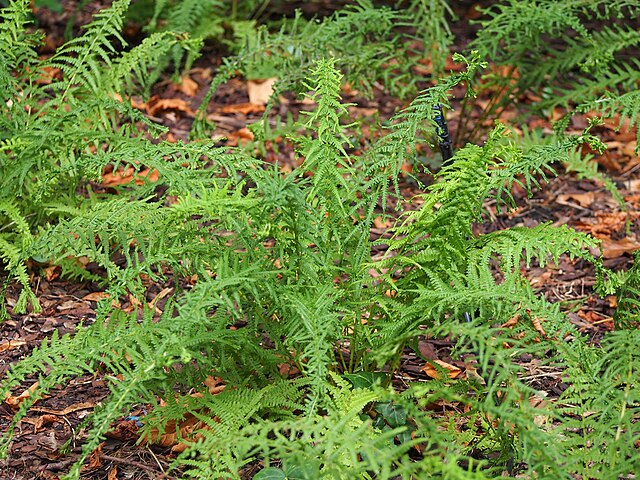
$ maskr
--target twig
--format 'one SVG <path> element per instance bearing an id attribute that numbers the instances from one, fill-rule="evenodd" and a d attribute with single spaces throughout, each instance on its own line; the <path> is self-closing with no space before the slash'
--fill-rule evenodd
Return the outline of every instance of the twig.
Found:
<path id="1" fill-rule="evenodd" d="M 101 454 L 100 457 L 103 460 L 121 464 L 131 466 L 150 472 L 154 474 L 156 479 L 178 480 L 178 477 L 171 476 L 159 471 L 154 468 L 139 462 L 123 458 L 115 457 L 109 455 Z"/>

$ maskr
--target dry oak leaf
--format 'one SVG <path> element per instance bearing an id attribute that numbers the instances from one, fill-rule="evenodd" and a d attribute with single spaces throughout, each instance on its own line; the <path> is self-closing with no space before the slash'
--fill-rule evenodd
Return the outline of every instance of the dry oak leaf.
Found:
<path id="1" fill-rule="evenodd" d="M 56 415 L 50 414 L 46 414 L 39 416 L 34 425 L 34 433 L 37 433 L 42 430 L 44 426 L 57 422 L 62 420 Z"/>
<path id="2" fill-rule="evenodd" d="M 258 105 L 248 102 L 246 103 L 242 103 L 225 106 L 221 110 L 222 113 L 238 113 L 246 115 L 254 113 L 262 113 L 266 110 L 264 105 Z"/>
<path id="3" fill-rule="evenodd" d="M 0 344 L 0 353 L 14 349 L 27 344 L 25 343 L 27 342 L 20 340 L 9 340 L 11 341 Z"/>
<path id="4" fill-rule="evenodd" d="M 103 180 L 101 185 L 105 187 L 110 187 L 127 184 L 133 181 L 140 186 L 145 183 L 145 179 L 150 182 L 157 182 L 159 178 L 159 174 L 158 170 L 143 169 L 137 172 L 133 167 L 128 167 L 124 168 L 120 167 L 114 172 L 103 174 Z"/>
<path id="5" fill-rule="evenodd" d="M 192 97 L 196 94 L 199 87 L 198 83 L 189 77 L 190 76 L 186 74 L 181 76 L 181 83 L 177 85 L 178 90 L 188 96 Z"/>
<path id="6" fill-rule="evenodd" d="M 61 270 L 60 266 L 55 265 L 54 266 L 50 266 L 44 269 L 45 274 L 45 278 L 49 281 L 55 280 L 55 279 L 59 277 Z"/>
<path id="7" fill-rule="evenodd" d="M 152 97 L 146 105 L 146 109 L 148 114 L 153 116 L 160 111 L 171 110 L 176 110 L 184 112 L 189 116 L 194 117 L 195 115 L 188 103 L 183 99 L 176 98 L 168 99 L 163 99 L 156 97 Z"/>
<path id="8" fill-rule="evenodd" d="M 124 441 L 130 441 L 135 440 L 139 437 L 137 420 L 124 420 L 119 422 L 105 435 L 109 438 Z"/>
<path id="9" fill-rule="evenodd" d="M 187 413 L 182 421 L 177 426 L 175 421 L 171 420 L 167 423 L 164 434 L 160 435 L 158 429 L 154 427 L 150 431 L 142 440 L 148 443 L 152 443 L 165 447 L 173 446 L 170 450 L 175 453 L 180 453 L 188 448 L 188 444 L 197 441 L 204 437 L 195 431 L 206 429 L 211 429 L 208 425 L 190 413 Z"/>
<path id="10" fill-rule="evenodd" d="M 82 300 L 97 302 L 103 299 L 110 298 L 109 294 L 105 292 L 94 292 L 82 297 Z"/>
<path id="11" fill-rule="evenodd" d="M 566 205 L 571 206 L 577 204 L 582 207 L 588 208 L 593 202 L 595 198 L 595 192 L 587 192 L 585 193 L 577 193 L 558 195 L 556 198 L 556 202 L 562 205 Z"/>
<path id="12" fill-rule="evenodd" d="M 464 372 L 460 368 L 440 360 L 435 359 L 428 362 L 425 365 L 421 370 L 430 377 L 435 379 L 439 379 L 440 375 L 437 369 L 431 364 L 434 363 L 447 370 L 450 379 L 454 379 L 460 376 Z"/>
<path id="13" fill-rule="evenodd" d="M 20 406 L 26 399 L 30 398 L 33 393 L 39 386 L 39 382 L 35 382 L 35 383 L 25 390 L 18 396 L 14 396 L 7 394 L 5 398 L 5 402 L 14 410 L 17 410 Z"/>
<path id="14" fill-rule="evenodd" d="M 254 105 L 266 105 L 274 91 L 273 87 L 278 80 L 275 76 L 270 78 L 255 80 L 247 80 L 247 86 L 248 94 L 250 103 Z"/>
<path id="15" fill-rule="evenodd" d="M 59 68 L 51 67 L 41 67 L 39 70 L 39 74 L 36 79 L 36 83 L 40 85 L 47 85 L 51 84 L 54 80 L 58 80 L 62 79 L 62 72 Z"/>
<path id="16" fill-rule="evenodd" d="M 183 419 L 177 424 L 173 419 L 166 423 L 164 434 L 160 435 L 158 429 L 154 427 L 150 431 L 141 441 L 156 444 L 166 447 L 173 446 L 170 450 L 174 453 L 180 453 L 187 449 L 190 444 L 204 437 L 196 431 L 200 430 L 210 430 L 210 427 L 204 422 L 200 420 L 191 413 L 187 413 Z M 224 390 L 226 386 L 221 378 L 209 375 L 203 382 L 210 394 L 214 395 Z M 197 392 L 190 395 L 193 397 L 202 397 L 201 393 Z M 165 401 L 161 399 L 160 406 L 166 405 Z M 215 421 L 219 421 L 216 416 L 211 418 Z M 208 414 L 206 410 L 201 413 Z"/>
<path id="17" fill-rule="evenodd" d="M 639 249 L 640 249 L 640 242 L 627 237 L 624 238 L 619 240 L 614 240 L 610 238 L 606 238 L 602 239 L 602 250 L 604 258 L 616 258 L 621 256 L 626 253 L 631 253 Z"/>

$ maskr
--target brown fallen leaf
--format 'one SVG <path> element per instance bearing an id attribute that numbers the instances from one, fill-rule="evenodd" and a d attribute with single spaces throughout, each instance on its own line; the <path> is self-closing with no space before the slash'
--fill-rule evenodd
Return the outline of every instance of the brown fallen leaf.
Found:
<path id="1" fill-rule="evenodd" d="M 71 405 L 61 410 L 57 410 L 40 407 L 33 407 L 31 410 L 35 412 L 45 413 L 60 416 L 64 416 L 77 411 L 91 409 L 95 407 L 97 403 L 89 402 L 79 402 Z"/>
<path id="2" fill-rule="evenodd" d="M 25 390 L 18 396 L 14 396 L 7 394 L 5 398 L 5 402 L 14 410 L 17 410 L 20 406 L 26 399 L 30 398 L 33 393 L 39 386 L 39 382 L 35 382 L 35 383 Z"/>
<path id="3" fill-rule="evenodd" d="M 218 377 L 214 377 L 210 375 L 203 382 L 206 387 L 207 387 L 210 394 L 215 395 L 221 392 L 225 389 L 226 385 L 222 379 Z"/>
<path id="4" fill-rule="evenodd" d="M 109 438 L 122 441 L 131 441 L 136 440 L 139 436 L 139 428 L 136 420 L 124 420 L 119 422 L 108 432 L 105 435 Z"/>
<path id="5" fill-rule="evenodd" d="M 103 299 L 110 298 L 109 294 L 105 292 L 94 292 L 82 297 L 82 300 L 95 302 L 99 301 Z"/>
<path id="6" fill-rule="evenodd" d="M 0 353 L 14 349 L 27 344 L 24 341 L 20 340 L 9 340 L 11 341 L 0 344 Z"/>
<path id="7" fill-rule="evenodd" d="M 34 433 L 37 433 L 42 430 L 44 426 L 57 422 L 62 421 L 58 416 L 50 414 L 46 414 L 39 417 L 34 424 Z"/>
<path id="8" fill-rule="evenodd" d="M 45 278 L 49 281 L 55 280 L 55 279 L 59 277 L 61 270 L 60 266 L 54 265 L 48 267 L 44 269 L 45 274 Z"/>
<path id="9" fill-rule="evenodd" d="M 152 428 L 142 439 L 143 442 L 155 444 L 166 447 L 172 446 L 171 451 L 174 453 L 179 453 L 187 449 L 190 444 L 204 437 L 197 430 L 210 430 L 210 427 L 191 413 L 187 413 L 183 419 L 177 423 L 173 420 L 168 421 L 161 436 L 157 427 Z M 203 382 L 208 389 L 209 393 L 213 395 L 217 394 L 224 390 L 226 386 L 221 378 L 209 375 Z M 211 416 L 206 409 L 201 412 L 210 416 L 215 422 L 219 421 L 217 417 Z M 203 397 L 202 393 L 198 392 L 189 395 L 192 397 Z M 161 407 L 168 404 L 161 398 L 159 404 Z"/>
<path id="10" fill-rule="evenodd" d="M 577 193 L 558 195 L 556 198 L 556 202 L 562 205 L 566 205 L 570 206 L 576 203 L 582 207 L 588 208 L 593 202 L 595 198 L 595 192 L 587 192 L 585 193 Z"/>
<path id="11" fill-rule="evenodd" d="M 36 83 L 40 85 L 47 85 L 51 84 L 55 80 L 61 80 L 63 75 L 61 69 L 53 67 L 45 67 L 47 66 L 39 68 L 39 74 L 36 78 Z"/>
<path id="12" fill-rule="evenodd" d="M 163 99 L 156 97 L 152 97 L 146 105 L 146 110 L 150 115 L 154 115 L 159 112 L 167 110 L 176 110 L 184 112 L 189 116 L 193 117 L 195 114 L 185 99 L 174 98 L 168 99 Z"/>
<path id="13" fill-rule="evenodd" d="M 541 391 L 534 395 L 530 396 L 529 401 L 530 406 L 534 408 L 538 408 L 541 410 L 547 407 L 548 403 L 547 397 L 547 393 Z M 543 426 L 547 423 L 549 419 L 547 415 L 536 415 L 534 418 L 534 424 L 539 427 Z"/>
<path id="14" fill-rule="evenodd" d="M 149 432 L 142 440 L 145 442 L 159 445 L 165 447 L 173 446 L 171 450 L 175 453 L 179 453 L 185 450 L 189 444 L 202 438 L 203 436 L 196 432 L 203 429 L 209 429 L 208 425 L 191 414 L 187 413 L 184 419 L 177 424 L 172 420 L 168 422 L 165 427 L 165 433 L 160 435 L 158 429 L 154 427 Z"/>
<path id="15" fill-rule="evenodd" d="M 383 218 L 380 216 L 376 216 L 373 221 L 374 226 L 379 229 L 387 229 L 393 225 L 393 219 L 387 218 Z"/>
<path id="16" fill-rule="evenodd" d="M 163 313 L 156 305 L 158 301 L 170 294 L 173 290 L 173 288 L 169 287 L 165 288 L 154 297 L 151 301 L 147 303 L 147 306 L 151 309 L 155 309 L 156 313 L 161 314 Z"/>
<path id="17" fill-rule="evenodd" d="M 273 88 L 278 79 L 275 77 L 257 80 L 247 80 L 247 87 L 249 99 L 249 103 L 255 105 L 266 105 L 274 91 Z"/>
<path id="18" fill-rule="evenodd" d="M 108 473 L 107 480 L 117 480 L 118 476 L 118 469 L 116 465 L 112 466 Z"/>
<path id="19" fill-rule="evenodd" d="M 640 242 L 627 237 L 619 240 L 614 240 L 610 238 L 606 238 L 602 239 L 602 250 L 604 258 L 617 258 L 626 253 L 631 253 L 639 249 L 640 249 Z"/>
<path id="20" fill-rule="evenodd" d="M 198 83 L 191 79 L 188 74 L 181 75 L 181 83 L 177 85 L 178 90 L 188 96 L 192 97 L 196 94 L 199 87 Z"/>
<path id="21" fill-rule="evenodd" d="M 265 110 L 265 105 L 258 105 L 247 102 L 248 103 L 242 103 L 225 106 L 221 110 L 222 113 L 238 113 L 246 115 L 251 114 L 263 113 Z"/>
<path id="22" fill-rule="evenodd" d="M 104 442 L 102 442 L 90 455 L 88 460 L 85 464 L 81 469 L 82 473 L 100 468 L 102 464 L 101 460 L 102 450 L 104 446 Z"/>
<path id="23" fill-rule="evenodd" d="M 531 320 L 535 330 L 544 338 L 546 337 L 546 332 L 542 326 L 541 323 L 542 319 L 541 319 L 537 317 L 533 316 Z"/>
<path id="24" fill-rule="evenodd" d="M 503 328 L 513 328 L 518 323 L 520 316 L 519 314 L 516 314 L 500 326 Z"/>
<path id="25" fill-rule="evenodd" d="M 104 174 L 103 175 L 103 179 L 101 185 L 105 187 L 112 187 L 127 184 L 133 181 L 140 186 L 144 184 L 145 180 L 151 182 L 157 182 L 159 178 L 159 172 L 155 169 L 151 170 L 147 168 L 141 170 L 137 172 L 133 167 L 128 167 L 124 168 L 120 167 L 116 171 Z"/>
<path id="26" fill-rule="evenodd" d="M 624 230 L 629 219 L 640 218 L 636 212 L 597 212 L 594 218 L 589 218 L 575 223 L 575 228 L 581 231 L 587 232 L 600 239 L 606 238 L 615 232 Z"/>
<path id="27" fill-rule="evenodd" d="M 425 364 L 425 365 L 421 370 L 430 377 L 435 379 L 439 379 L 440 375 L 437 369 L 433 366 L 433 362 L 434 363 L 447 370 L 450 379 L 454 379 L 458 377 L 462 374 L 462 369 L 450 364 L 440 360 L 431 360 Z"/>

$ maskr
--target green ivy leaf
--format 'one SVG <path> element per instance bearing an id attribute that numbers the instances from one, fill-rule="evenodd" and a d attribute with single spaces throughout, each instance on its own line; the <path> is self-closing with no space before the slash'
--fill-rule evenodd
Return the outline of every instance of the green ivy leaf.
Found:
<path id="1" fill-rule="evenodd" d="M 387 378 L 387 374 L 383 372 L 358 372 L 351 374 L 345 374 L 342 376 L 352 384 L 354 388 L 361 388 L 366 389 L 372 386 L 377 384 L 381 384 L 385 382 Z"/>
<path id="2" fill-rule="evenodd" d="M 267 467 L 258 472 L 253 478 L 255 480 L 285 480 L 288 478 L 282 470 L 278 468 L 272 467 Z"/>
<path id="3" fill-rule="evenodd" d="M 378 412 L 384 419 L 391 428 L 395 428 L 406 424 L 407 418 L 406 412 L 402 406 L 389 402 L 380 404 L 375 408 Z"/>
<path id="4" fill-rule="evenodd" d="M 314 480 L 320 477 L 318 469 L 313 462 L 308 463 L 303 465 L 302 464 L 288 462 L 284 462 L 283 467 L 287 480 Z"/>

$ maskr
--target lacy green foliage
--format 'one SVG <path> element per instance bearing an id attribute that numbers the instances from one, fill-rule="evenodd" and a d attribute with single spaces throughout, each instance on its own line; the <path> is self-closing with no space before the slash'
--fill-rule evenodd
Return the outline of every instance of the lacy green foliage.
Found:
<path id="1" fill-rule="evenodd" d="M 527 146 L 509 139 L 505 128 L 498 123 L 483 146 L 467 145 L 422 196 L 422 206 L 397 224 L 386 258 L 372 262 L 370 233 L 376 207 L 385 204 L 391 186 L 401 202 L 397 178 L 403 161 L 414 156 L 415 145 L 433 134 L 433 106 L 446 103 L 449 90 L 462 83 L 471 84 L 483 63 L 473 54 L 465 70 L 426 90 L 392 120 L 386 134 L 358 159 L 350 157 L 345 121 L 348 107 L 339 100 L 349 58 L 323 59 L 325 53 L 346 54 L 345 47 L 359 49 L 358 62 L 382 51 L 364 41 L 369 28 L 386 34 L 396 13 L 363 3 L 321 22 L 303 24 L 319 43 L 296 57 L 303 38 L 292 34 L 293 50 L 286 49 L 286 30 L 258 42 L 223 67 L 213 85 L 235 74 L 234 69 L 254 53 L 271 51 L 289 77 L 282 81 L 302 84 L 316 105 L 291 136 L 304 163 L 287 175 L 233 150 L 214 148 L 207 142 L 184 144 L 145 140 L 133 121 L 157 135 L 163 131 L 123 101 L 132 89 L 148 87 L 146 74 L 160 65 L 175 46 L 197 49 L 199 43 L 169 32 L 157 32 L 127 53 L 115 53 L 126 2 L 117 1 L 90 24 L 85 35 L 69 43 L 47 62 L 37 59 L 35 38 L 24 34 L 28 2 L 14 2 L 3 14 L 8 21 L 0 27 L 1 40 L 19 40 L 16 50 L 0 49 L 14 75 L 0 77 L 2 93 L 12 100 L 3 104 L 2 174 L 12 175 L 2 186 L 0 212 L 8 223 L 0 233 L 1 254 L 11 274 L 27 287 L 26 258 L 64 264 L 67 273 L 86 276 L 73 260 L 82 256 L 94 263 L 110 297 L 99 304 L 97 319 L 71 336 L 53 336 L 7 373 L 0 388 L 0 399 L 32 376 L 40 383 L 16 414 L 1 447 L 5 454 L 16 425 L 36 400 L 73 377 L 100 372 L 108 381 L 110 393 L 87 423 L 88 435 L 81 456 L 65 478 L 79 478 L 81 464 L 103 439 L 111 424 L 141 402 L 152 406 L 143 432 L 151 437 L 168 429 L 168 422 L 195 417 L 207 426 L 184 440 L 193 444 L 176 460 L 191 478 L 237 478 L 248 463 L 264 461 L 264 477 L 296 471 L 300 478 L 426 478 L 479 479 L 499 477 L 506 470 L 543 479 L 570 478 L 592 462 L 574 424 L 599 431 L 602 446 L 613 446 L 618 454 L 606 460 L 615 472 L 626 472 L 638 459 L 632 447 L 637 432 L 635 336 L 612 336 L 601 359 L 579 341 L 565 345 L 563 338 L 576 334 L 556 306 L 535 293 L 521 272 L 535 262 L 542 265 L 566 255 L 595 264 L 601 284 L 603 269 L 591 253 L 597 241 L 566 227 L 513 228 L 475 236 L 474 223 L 486 221 L 487 199 L 503 210 L 516 206 L 511 190 L 515 183 L 531 193 L 582 143 L 602 147 L 588 132 Z M 415 346 L 422 335 L 455 338 L 456 353 L 476 359 L 479 375 L 455 381 L 446 377 L 412 386 L 402 394 L 378 385 L 353 386 L 338 373 L 393 372 L 405 346 Z M 528 399 L 538 394 L 514 359 L 526 355 L 553 369 L 567 366 L 575 388 L 566 397 L 583 399 L 565 411 L 532 407 Z M 176 291 L 160 316 L 149 307 L 140 315 L 122 313 L 113 301 L 131 293 L 144 305 L 147 281 L 173 281 Z M 105 166 L 133 168 L 137 181 L 118 187 L 120 196 L 97 196 L 87 186 L 90 179 L 99 178 Z M 64 77 L 45 87 L 33 81 L 33 72 L 51 65 L 61 68 Z M 213 374 L 227 384 L 223 392 L 212 396 L 202 383 Z M 593 395 L 586 382 L 600 372 L 617 388 L 608 392 L 604 380 Z M 621 305 L 636 291 L 635 269 L 621 289 Z M 433 405 L 462 404 L 459 412 L 434 414 Z M 282 364 L 298 367 L 299 379 L 282 378 Z M 146 181 L 142 169 L 158 172 L 159 182 Z M 604 427 L 591 425 L 586 412 L 596 412 Z M 193 286 L 181 288 L 183 277 L 198 278 Z M 465 312 L 472 313 L 472 323 L 457 322 Z M 540 422 L 541 415 L 555 419 L 560 426 Z M 31 293 L 18 300 L 25 307 Z"/>
<path id="2" fill-rule="evenodd" d="M 367 96 L 372 94 L 375 82 L 380 82 L 393 93 L 400 94 L 412 89 L 416 78 L 410 71 L 412 63 L 408 57 L 400 54 L 406 48 L 396 30 L 397 24 L 408 21 L 406 13 L 392 10 L 386 7 L 374 8 L 370 0 L 362 0 L 320 20 L 306 21 L 299 12 L 294 18 L 284 20 L 278 31 L 271 31 L 265 26 L 258 26 L 253 22 L 235 22 L 234 27 L 234 39 L 230 48 L 238 54 L 225 58 L 225 63 L 213 80 L 199 110 L 192 132 L 197 137 L 206 132 L 204 113 L 218 86 L 240 73 L 247 78 L 278 77 L 272 101 L 285 91 L 304 92 L 305 73 L 320 59 L 332 57 L 336 68 L 344 74 L 346 82 Z M 270 111 L 272 105 L 268 103 L 266 111 Z"/>
<path id="3" fill-rule="evenodd" d="M 454 37 L 450 28 L 450 20 L 454 20 L 455 16 L 447 0 L 412 0 L 406 9 L 410 17 L 410 22 L 415 31 L 415 35 L 422 43 L 423 51 L 418 54 L 423 55 L 431 62 L 432 72 L 436 77 L 445 73 L 445 66 Z"/>
<path id="4" fill-rule="evenodd" d="M 470 59 L 458 54 L 453 55 L 454 60 L 465 64 L 466 68 L 463 72 L 451 75 L 442 79 L 433 87 L 419 93 L 407 108 L 403 109 L 391 119 L 388 133 L 374 144 L 372 149 L 366 154 L 374 157 L 368 174 L 373 175 L 367 188 L 375 189 L 379 180 L 384 178 L 373 173 L 383 169 L 393 180 L 396 193 L 398 195 L 398 188 L 397 179 L 402 165 L 405 160 L 411 163 L 416 163 L 416 144 L 421 143 L 430 143 L 436 134 L 435 128 L 434 109 L 437 105 L 449 106 L 448 94 L 453 87 L 463 83 L 466 87 L 468 96 L 474 96 L 473 86 L 475 77 L 479 70 L 486 67 L 486 63 L 481 61 L 476 52 L 472 52 Z M 382 192 L 382 205 L 386 206 L 386 180 Z"/>
<path id="5" fill-rule="evenodd" d="M 518 1 L 508 0 L 494 5 L 485 12 L 489 18 L 481 21 L 482 28 L 471 46 L 504 69 L 487 77 L 488 88 L 497 89 L 499 99 L 492 107 L 492 111 L 505 106 L 527 92 L 543 97 L 534 107 L 544 109 L 559 105 L 587 104 L 582 108 L 596 110 L 609 117 L 620 115 L 620 124 L 628 118 L 635 124 L 639 111 L 636 91 L 640 73 L 640 65 L 634 53 L 640 43 L 640 33 L 633 24 L 624 22 L 636 19 L 640 13 L 637 3 L 627 0 L 598 0 L 557 2 L 553 0 Z"/>
<path id="6" fill-rule="evenodd" d="M 638 386 L 640 363 L 637 346 L 640 341 L 640 331 L 636 328 L 628 330 L 619 330 L 608 335 L 603 341 L 602 349 L 580 345 L 569 350 L 566 355 L 568 380 L 571 386 L 566 390 L 560 400 L 565 407 L 559 410 L 564 415 L 561 434 L 565 436 L 564 444 L 566 448 L 564 461 L 569 470 L 588 478 L 600 479 L 621 478 L 634 475 L 640 462 L 640 454 L 637 443 L 640 432 L 640 398 Z"/>
<path id="7" fill-rule="evenodd" d="M 391 397 L 386 391 L 354 388 L 338 376 L 331 375 L 335 384 L 328 387 L 328 401 L 325 415 L 313 415 L 277 422 L 264 421 L 250 424 L 236 432 L 203 432 L 204 440 L 197 445 L 198 458 L 194 457 L 195 450 L 181 455 L 180 462 L 191 467 L 187 474 L 189 478 L 213 479 L 222 477 L 241 478 L 236 474 L 249 458 L 263 458 L 266 465 L 284 458 L 285 471 L 296 472 L 295 478 L 327 479 L 369 478 L 373 473 L 379 479 L 410 478 L 414 475 L 446 474 L 447 478 L 484 479 L 477 465 L 464 468 L 455 463 L 456 453 L 449 456 L 450 462 L 443 462 L 437 453 L 444 454 L 438 442 L 446 443 L 445 432 L 438 430 L 438 424 L 422 412 L 415 418 L 416 422 L 412 432 L 413 439 L 399 444 L 393 443 L 396 437 L 407 430 L 406 426 L 381 430 L 372 427 L 371 420 L 361 412 L 372 402 L 392 398 L 407 405 L 412 413 L 417 413 L 411 394 L 403 398 Z M 429 449 L 430 454 L 420 462 L 412 462 L 407 454 L 417 444 Z M 283 470 L 274 468 L 267 468 L 255 478 L 270 478 Z"/>
<path id="8" fill-rule="evenodd" d="M 637 326 L 640 321 L 640 253 L 635 253 L 633 266 L 626 272 L 625 279 L 618 288 L 617 295 L 618 307 L 614 315 L 614 320 L 618 328 L 627 328 Z"/>
<path id="9" fill-rule="evenodd" d="M 483 147 L 470 145 L 457 152 L 453 163 L 443 168 L 439 174 L 441 180 L 428 188 L 420 209 L 409 214 L 396 229 L 396 237 L 389 242 L 391 257 L 381 262 L 379 269 L 390 269 L 384 276 L 390 288 L 398 291 L 398 296 L 387 302 L 387 308 L 393 309 L 393 322 L 380 326 L 381 343 L 387 346 L 390 338 L 413 334 L 420 325 L 442 321 L 446 312 L 458 318 L 465 312 L 479 311 L 481 317 L 503 323 L 523 308 L 535 316 L 546 317 L 549 307 L 545 302 L 540 302 L 520 273 L 521 261 L 528 267 L 534 259 L 543 265 L 548 261 L 557 261 L 560 255 L 565 254 L 598 263 L 588 250 L 598 245 L 591 237 L 564 227 L 554 227 L 544 224 L 531 229 L 517 227 L 479 236 L 473 235 L 473 222 L 482 221 L 486 198 L 495 200 L 497 208 L 512 208 L 516 204 L 511 194 L 511 186 L 516 183 L 530 192 L 549 173 L 553 173 L 552 164 L 566 158 L 567 152 L 583 141 L 596 141 L 588 135 L 564 138 L 552 144 L 539 146 L 524 153 L 514 142 L 506 142 L 504 126 L 498 124 Z"/>
<path id="10" fill-rule="evenodd" d="M 575 148 L 568 153 L 564 162 L 567 171 L 576 174 L 577 178 L 593 180 L 603 185 L 611 194 L 622 210 L 626 210 L 626 204 L 622 195 L 612 179 L 598 171 L 598 164 L 590 154 L 584 155 L 580 152 L 578 148 Z M 545 136 L 542 130 L 538 129 L 530 131 L 525 124 L 522 129 L 522 134 L 515 139 L 526 150 L 537 145 L 541 145 L 548 144 L 553 142 L 553 136 Z M 596 125 L 600 122 L 594 120 L 592 125 Z M 562 126 L 562 121 L 558 126 Z M 569 120 L 568 116 L 565 121 Z"/>
<path id="11" fill-rule="evenodd" d="M 277 34 L 267 34 L 259 49 L 252 49 L 245 52 L 254 59 L 265 51 L 281 52 L 281 55 L 273 55 L 274 59 L 278 57 L 288 60 L 283 66 L 274 65 L 279 73 L 291 86 L 304 78 L 299 74 L 320 58 L 332 57 L 336 59 L 336 67 L 344 73 L 346 81 L 366 94 L 370 93 L 376 80 L 380 80 L 392 91 L 399 91 L 403 83 L 410 80 L 409 73 L 398 54 L 403 47 L 394 29 L 395 25 L 406 17 L 385 7 L 375 8 L 369 0 L 362 0 L 337 12 L 319 22 L 309 22 L 301 23 L 300 17 L 296 18 L 290 29 L 284 28 Z M 401 63 L 389 64 L 393 60 Z"/>
<path id="12" fill-rule="evenodd" d="M 100 178 L 105 165 L 129 165 L 138 170 L 148 166 L 164 173 L 171 184 L 178 178 L 186 180 L 192 170 L 207 163 L 199 158 L 212 152 L 208 147 L 156 144 L 142 136 L 134 122 L 142 122 L 151 134 L 159 135 L 165 128 L 153 124 L 123 100 L 127 94 L 126 89 L 137 82 L 144 86 L 146 73 L 167 49 L 177 46 L 192 48 L 194 42 L 166 33 L 152 36 L 127 52 L 118 53 L 124 42 L 119 33 L 128 2 L 121 0 L 98 13 L 82 35 L 66 43 L 50 59 L 40 60 L 37 53 L 40 37 L 36 34 L 28 34 L 30 13 L 28 2 L 12 2 L 2 13 L 3 21 L 0 30 L 0 57 L 5 67 L 0 75 L 0 129 L 4 132 L 0 142 L 0 216 L 6 223 L 0 233 L 0 253 L 10 274 L 19 280 L 23 287 L 16 312 L 24 311 L 29 302 L 37 310 L 38 304 L 29 287 L 24 262 L 31 256 L 42 261 L 47 259 L 38 249 L 29 250 L 33 232 L 40 226 L 55 222 L 92 204 L 78 190 L 87 180 Z M 60 69 L 62 78 L 46 78 L 48 69 Z M 178 160 L 182 162 L 164 162 L 163 157 Z M 184 170 L 183 162 L 190 163 L 190 169 Z M 211 171 L 199 175 L 212 176 Z"/>
<path id="13" fill-rule="evenodd" d="M 579 111 L 595 111 L 605 118 L 616 118 L 619 113 L 620 119 L 618 123 L 618 130 L 624 127 L 630 131 L 634 128 L 636 129 L 636 140 L 637 144 L 634 151 L 637 155 L 640 151 L 640 129 L 638 129 L 638 117 L 640 114 L 640 90 L 637 89 L 637 84 L 628 89 L 632 90 L 625 93 L 607 92 L 597 99 L 580 106 Z"/>
<path id="14" fill-rule="evenodd" d="M 160 75 L 170 64 L 174 65 L 176 73 L 189 69 L 200 54 L 200 49 L 204 40 L 214 38 L 218 38 L 224 33 L 225 3 L 218 0 L 183 0 L 176 2 L 165 0 L 156 0 L 152 17 L 145 27 L 145 31 L 156 34 L 169 32 L 173 34 L 188 35 L 199 44 L 197 48 L 186 50 L 174 45 L 169 49 L 163 48 L 159 53 L 159 60 L 155 65 L 153 72 L 147 77 L 150 85 L 159 79 Z"/>

